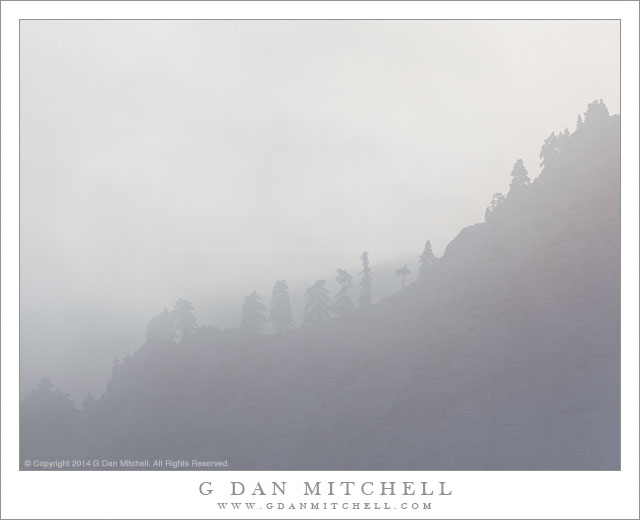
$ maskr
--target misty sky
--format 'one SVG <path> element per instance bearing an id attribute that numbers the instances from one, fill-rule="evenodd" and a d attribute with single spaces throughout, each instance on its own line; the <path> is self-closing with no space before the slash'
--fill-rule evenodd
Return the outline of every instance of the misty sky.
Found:
<path id="1" fill-rule="evenodd" d="M 539 173 L 539 147 L 552 130 L 574 129 L 576 117 L 594 99 L 603 98 L 611 113 L 619 113 L 619 23 L 615 21 L 21 21 L 21 345 L 27 381 L 45 374 L 67 378 L 71 353 L 80 364 L 109 364 L 114 352 L 132 352 L 149 318 L 180 297 L 192 299 L 203 324 L 237 326 L 242 297 L 256 289 L 267 302 L 274 280 L 285 278 L 302 289 L 316 278 L 334 279 L 336 266 L 358 273 L 358 252 L 370 250 L 372 266 L 415 258 L 428 237 L 439 255 L 462 227 L 483 220 L 484 210 L 495 191 L 507 191 L 512 164 L 521 157 L 533 178 Z M 101 323 L 84 331 L 83 323 Z"/>

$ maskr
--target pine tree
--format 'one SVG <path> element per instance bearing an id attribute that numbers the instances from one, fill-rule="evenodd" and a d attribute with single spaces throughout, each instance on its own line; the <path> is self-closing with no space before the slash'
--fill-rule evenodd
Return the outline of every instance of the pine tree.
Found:
<path id="1" fill-rule="evenodd" d="M 260 334 L 263 330 L 266 320 L 265 314 L 267 310 L 260 298 L 254 290 L 250 296 L 245 297 L 242 310 L 241 323 L 240 328 L 248 332 Z"/>
<path id="2" fill-rule="evenodd" d="M 291 328 L 293 323 L 292 311 L 291 309 L 288 288 L 287 284 L 285 280 L 277 281 L 272 291 L 272 295 L 269 320 L 275 324 L 277 332 L 280 334 Z"/>
<path id="3" fill-rule="evenodd" d="M 148 323 L 146 332 L 147 342 L 152 343 L 173 343 L 176 337 L 176 333 L 174 325 L 174 321 L 170 313 L 165 308 L 160 314 L 156 316 Z"/>
<path id="4" fill-rule="evenodd" d="M 332 306 L 332 311 L 336 317 L 341 317 L 350 314 L 355 309 L 351 297 L 351 291 L 353 287 L 352 282 L 352 276 L 345 270 L 339 268 L 335 271 L 337 272 L 336 280 L 340 287 Z"/>
<path id="5" fill-rule="evenodd" d="M 304 324 L 309 324 L 330 318 L 329 308 L 330 310 L 329 295 L 325 280 L 317 280 L 305 293 L 307 300 L 304 313 Z"/>
<path id="6" fill-rule="evenodd" d="M 553 131 L 550 136 L 545 140 L 541 148 L 541 151 L 539 156 L 541 160 L 540 166 L 545 167 L 550 165 L 554 163 L 558 157 L 560 152 L 559 147 L 559 136 Z M 527 182 L 528 184 L 528 177 Z M 513 181 L 512 184 L 513 187 Z"/>
<path id="7" fill-rule="evenodd" d="M 593 126 L 594 124 L 598 124 L 609 119 L 609 113 L 608 109 L 602 99 L 599 99 L 589 104 L 585 113 L 584 122 L 585 127 Z"/>
<path id="8" fill-rule="evenodd" d="M 491 201 L 485 212 L 485 221 L 489 221 L 492 217 L 496 210 L 504 203 L 506 199 L 503 194 L 498 192 L 499 193 L 494 193 Z"/>
<path id="9" fill-rule="evenodd" d="M 432 248 L 430 240 L 427 240 L 423 251 L 419 258 L 420 268 L 419 266 L 418 277 L 419 280 L 424 278 L 431 268 L 432 265 L 436 262 L 436 258 L 432 251 Z"/>
<path id="10" fill-rule="evenodd" d="M 405 263 L 405 266 L 396 270 L 396 275 L 401 276 L 402 276 L 402 289 L 406 288 L 405 287 L 405 277 L 411 273 L 411 272 Z"/>
<path id="11" fill-rule="evenodd" d="M 360 258 L 362 262 L 363 268 L 361 272 L 362 277 L 360 283 L 360 292 L 358 302 L 360 308 L 366 307 L 372 303 L 372 271 L 369 264 L 369 253 L 365 251 L 361 254 Z"/>
<path id="12" fill-rule="evenodd" d="M 521 190 L 520 189 L 529 185 L 530 181 L 527 171 L 523 163 L 522 159 L 518 159 L 514 165 L 511 175 L 513 178 L 509 188 L 513 191 Z"/>
<path id="13" fill-rule="evenodd" d="M 68 395 L 61 392 L 59 388 L 54 388 L 49 378 L 43 378 L 35 389 L 29 392 L 20 403 L 20 451 L 24 454 L 29 454 L 30 458 L 37 456 L 44 458 L 67 451 L 70 447 L 70 441 L 78 430 L 77 415 L 78 411 Z"/>
<path id="14" fill-rule="evenodd" d="M 174 321 L 175 330 L 179 333 L 181 339 L 191 335 L 197 329 L 197 319 L 194 313 L 194 308 L 191 302 L 185 299 L 178 299 L 176 302 L 171 314 Z"/>

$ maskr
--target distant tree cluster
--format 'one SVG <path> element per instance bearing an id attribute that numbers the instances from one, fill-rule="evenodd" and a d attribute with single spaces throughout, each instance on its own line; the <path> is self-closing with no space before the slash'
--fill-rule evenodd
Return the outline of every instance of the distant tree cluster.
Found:
<path id="1" fill-rule="evenodd" d="M 373 304 L 373 271 L 370 264 L 369 252 L 363 251 L 359 257 L 362 266 L 358 285 L 357 306 L 353 302 L 354 277 L 342 268 L 336 269 L 337 292 L 331 302 L 326 280 L 318 280 L 305 291 L 305 304 L 302 324 L 307 325 L 332 318 L 341 318 L 352 314 L 357 308 L 364 309 Z M 278 335 L 292 329 L 294 322 L 288 287 L 286 280 L 278 280 L 273 287 L 270 305 L 268 309 L 255 291 L 244 298 L 239 329 L 252 334 L 263 334 L 267 323 L 271 323 Z M 150 321 L 147 328 L 147 342 L 159 344 L 171 344 L 189 337 L 199 328 L 192 303 L 185 299 L 179 299 L 171 311 L 165 309 Z M 485 213 L 485 221 L 490 222 L 511 199 L 526 191 L 532 182 L 522 159 L 517 159 L 511 170 L 511 180 L 508 194 L 494 193 Z M 589 105 L 583 117 L 578 116 L 575 134 L 587 134 L 610 117 L 608 111 L 601 99 Z M 540 151 L 541 166 L 545 168 L 556 163 L 571 134 L 567 129 L 558 134 L 552 133 L 545 141 Z M 427 279 L 438 261 L 432 250 L 431 243 L 428 239 L 419 258 L 419 266 L 416 279 L 420 281 Z M 401 288 L 405 290 L 407 277 L 412 273 L 406 264 L 394 271 L 401 279 Z"/>
<path id="2" fill-rule="evenodd" d="M 197 321 L 192 303 L 185 299 L 179 299 L 175 304 L 172 314 L 174 325 L 177 333 L 183 338 L 192 334 L 197 329 Z"/>
<path id="3" fill-rule="evenodd" d="M 248 331 L 261 333 L 267 322 L 273 323 L 277 333 L 283 333 L 293 327 L 293 317 L 286 280 L 278 280 L 273 289 L 268 318 L 267 309 L 255 291 L 244 299 L 240 328 Z M 303 323 L 311 323 L 331 317 L 343 317 L 354 311 L 356 307 L 352 302 L 353 278 L 345 269 L 338 268 L 336 279 L 339 288 L 333 302 L 329 304 L 329 292 L 326 286 L 326 280 L 318 280 L 305 291 L 306 301 Z M 179 299 L 170 313 L 165 309 L 148 323 L 147 338 L 155 342 L 173 342 L 184 338 L 194 333 L 198 326 L 193 306 L 188 300 Z M 512 168 L 510 185 L 508 194 L 494 193 L 485 213 L 485 220 L 490 221 L 512 195 L 522 192 L 532 183 L 522 159 L 517 159 Z M 609 119 L 609 112 L 603 101 L 599 99 L 589 104 L 583 117 L 578 115 L 575 134 L 587 133 Z M 363 251 L 360 256 L 362 266 L 357 304 L 359 308 L 366 308 L 373 303 L 373 280 L 368 251 Z M 541 166 L 545 167 L 555 163 L 571 134 L 567 129 L 560 133 L 553 132 L 545 141 L 540 152 Z M 430 241 L 427 241 L 419 260 L 418 280 L 423 279 L 437 260 L 433 253 Z M 406 277 L 412 273 L 406 264 L 396 270 L 396 275 L 401 277 L 403 290 L 406 284 Z"/>
<path id="4" fill-rule="evenodd" d="M 60 452 L 66 449 L 71 441 L 78 412 L 72 400 L 58 388 L 55 388 L 48 377 L 43 377 L 35 388 L 25 396 L 20 405 L 20 443 L 21 459 L 37 457 L 46 457 L 52 452 Z"/>
<path id="5" fill-rule="evenodd" d="M 197 319 L 195 315 L 194 308 L 191 302 L 185 299 L 178 299 L 175 304 L 173 309 L 170 313 L 166 308 L 149 322 L 147 326 L 147 341 L 151 343 L 174 343 L 176 339 L 181 340 L 193 334 L 198 327 Z"/>
<path id="6" fill-rule="evenodd" d="M 500 193 L 495 193 L 485 212 L 485 221 L 489 222 L 506 202 L 512 194 L 519 194 L 532 183 L 522 159 L 518 159 L 514 165 L 511 174 L 512 179 L 507 197 Z M 588 137 L 610 119 L 609 112 L 601 98 L 589 104 L 584 116 L 579 115 L 576 122 L 576 128 L 573 135 Z M 540 165 L 543 169 L 556 166 L 560 160 L 562 151 L 567 145 L 572 135 L 566 127 L 561 133 L 552 132 L 544 142 L 539 155 Z"/>
<path id="7" fill-rule="evenodd" d="M 530 185 L 531 181 L 526 168 L 522 159 L 518 159 L 515 163 L 512 169 L 511 174 L 512 179 L 510 185 L 510 189 L 508 195 L 506 196 L 501 193 L 494 193 L 491 201 L 485 211 L 485 221 L 490 221 L 505 203 L 509 196 L 520 193 Z"/>
<path id="8" fill-rule="evenodd" d="M 159 314 L 150 320 L 147 326 L 147 340 L 152 343 L 173 343 L 176 337 L 176 333 L 173 320 L 170 313 L 169 313 L 166 308 Z"/>
<path id="9" fill-rule="evenodd" d="M 354 278 L 350 273 L 340 267 L 336 269 L 337 292 L 331 302 L 326 280 L 318 280 L 305 291 L 305 304 L 302 324 L 307 325 L 332 318 L 341 318 L 352 314 L 358 308 L 363 309 L 373 304 L 373 275 L 368 252 L 364 250 L 359 257 L 362 264 L 357 307 L 353 302 Z M 286 280 L 277 280 L 272 290 L 270 305 L 268 309 L 255 291 L 244 298 L 240 320 L 240 330 L 250 334 L 263 334 L 268 323 L 272 324 L 276 334 L 282 334 L 291 329 L 294 323 L 288 287 Z M 178 299 L 171 311 L 165 309 L 147 324 L 147 342 L 151 344 L 174 344 L 188 338 L 200 329 L 192 303 L 185 299 Z M 417 279 L 424 278 L 437 260 L 433 253 L 430 241 L 427 241 L 419 260 L 420 266 Z M 406 264 L 395 272 L 402 277 L 402 289 L 406 287 L 406 278 L 412 273 Z M 117 359 L 114 365 L 114 374 L 120 368 L 120 363 Z"/>
<path id="10" fill-rule="evenodd" d="M 503 194 L 498 192 L 499 193 L 494 193 L 491 201 L 485 212 L 485 220 L 488 221 L 493 217 L 496 212 L 505 202 L 506 198 Z"/>
<path id="11" fill-rule="evenodd" d="M 293 327 L 293 315 L 291 307 L 288 287 L 285 280 L 278 280 L 273 287 L 268 319 L 266 315 L 267 311 L 256 292 L 245 298 L 242 310 L 240 328 L 245 331 L 253 333 L 263 333 L 265 324 L 269 322 L 273 323 L 277 334 L 282 334 Z M 354 312 L 356 308 L 352 300 L 353 278 L 346 270 L 338 268 L 336 278 L 339 288 L 332 303 L 331 303 L 326 280 L 319 280 L 306 290 L 305 295 L 306 301 L 302 324 L 307 325 L 328 319 L 332 317 L 344 317 Z M 369 265 L 368 252 L 363 252 L 360 258 L 363 264 L 362 279 L 360 283 L 359 307 L 364 307 L 372 303 L 372 271 Z M 161 314 L 158 320 L 164 319 Z"/>

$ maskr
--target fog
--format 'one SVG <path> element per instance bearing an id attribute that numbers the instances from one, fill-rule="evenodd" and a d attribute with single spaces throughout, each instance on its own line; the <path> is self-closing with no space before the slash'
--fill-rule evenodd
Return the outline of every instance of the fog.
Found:
<path id="1" fill-rule="evenodd" d="M 44 374 L 77 398 L 103 391 L 114 357 L 130 353 L 142 342 L 147 321 L 180 297 L 193 301 L 200 323 L 224 328 L 238 326 L 243 297 L 255 290 L 267 304 L 275 280 L 286 279 L 291 289 L 296 324 L 302 320 L 295 303 L 316 278 L 334 282 L 337 266 L 357 276 L 360 251 L 370 251 L 376 301 L 401 287 L 391 272 L 406 263 L 415 275 L 418 255 L 429 238 L 437 256 L 464 226 L 481 221 L 493 193 L 508 190 L 513 162 L 522 157 L 532 179 L 539 173 L 539 147 L 552 129 L 563 130 L 593 99 L 604 98 L 611 113 L 619 113 L 619 23 L 615 21 L 455 21 L 21 21 L 21 173 L 21 387 L 26 391 Z"/>

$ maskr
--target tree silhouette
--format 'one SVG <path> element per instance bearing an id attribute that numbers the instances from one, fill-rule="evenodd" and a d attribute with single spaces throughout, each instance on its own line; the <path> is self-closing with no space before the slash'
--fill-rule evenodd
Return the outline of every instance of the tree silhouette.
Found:
<path id="1" fill-rule="evenodd" d="M 73 435 L 78 413 L 73 402 L 68 395 L 61 392 L 59 388 L 54 388 L 49 377 L 43 377 L 38 384 L 24 399 L 20 405 L 20 449 L 22 459 L 40 457 L 44 458 L 53 453 L 59 453 L 68 449 Z"/>
<path id="2" fill-rule="evenodd" d="M 402 289 L 406 288 L 405 287 L 405 277 L 411 273 L 411 272 L 405 263 L 405 266 L 396 270 L 396 275 L 401 276 L 402 276 Z"/>
<path id="3" fill-rule="evenodd" d="M 530 181 L 527 171 L 523 163 L 522 159 L 518 159 L 514 165 L 511 174 L 513 178 L 510 187 L 511 191 L 515 191 L 519 190 L 524 187 L 529 185 Z"/>
<path id="4" fill-rule="evenodd" d="M 494 193 L 491 201 L 485 212 L 485 221 L 489 221 L 492 217 L 496 210 L 504 203 L 506 199 L 503 194 L 498 192 L 499 193 Z"/>
<path id="5" fill-rule="evenodd" d="M 354 306 L 351 298 L 352 282 L 352 276 L 345 270 L 339 268 L 335 271 L 337 272 L 336 280 L 340 287 L 332 306 L 332 310 L 335 316 L 341 317 L 353 312 Z"/>
<path id="6" fill-rule="evenodd" d="M 330 310 L 329 295 L 325 280 L 318 280 L 311 287 L 306 290 L 305 295 L 307 299 L 304 314 L 304 324 L 314 323 L 326 319 L 330 317 L 329 308 Z"/>
<path id="7" fill-rule="evenodd" d="M 147 326 L 147 333 L 146 331 L 147 342 L 152 343 L 173 343 L 176 337 L 176 333 L 174 325 L 174 321 L 170 313 L 165 309 L 161 313 L 150 320 Z"/>
<path id="8" fill-rule="evenodd" d="M 276 282 L 272 291 L 272 295 L 269 320 L 275 324 L 277 332 L 280 334 L 292 327 L 293 320 L 287 283 L 284 279 Z"/>
<path id="9" fill-rule="evenodd" d="M 361 254 L 360 258 L 362 262 L 363 268 L 361 272 L 362 277 L 360 283 L 360 292 L 358 302 L 360 308 L 366 307 L 372 303 L 372 271 L 369 264 L 369 253 L 365 251 Z"/>
<path id="10" fill-rule="evenodd" d="M 185 299 L 178 299 L 176 302 L 171 314 L 174 321 L 175 330 L 181 334 L 181 339 L 190 335 L 197 329 L 197 319 L 194 313 L 194 308 L 191 302 Z"/>
<path id="11" fill-rule="evenodd" d="M 242 312 L 241 323 L 240 328 L 251 333 L 262 333 L 266 320 L 265 314 L 267 310 L 260 298 L 254 290 L 251 295 L 245 297 Z"/>
<path id="12" fill-rule="evenodd" d="M 585 113 L 584 122 L 584 126 L 587 127 L 591 126 L 598 125 L 609 120 L 609 112 L 604 102 L 600 99 L 589 104 Z"/>
<path id="13" fill-rule="evenodd" d="M 555 163 L 560 153 L 560 136 L 553 132 L 552 132 L 549 137 L 545 140 L 543 145 L 542 145 L 539 157 L 541 158 L 540 166 L 544 167 Z M 513 181 L 512 184 L 513 187 Z"/>
<path id="14" fill-rule="evenodd" d="M 424 249 L 422 253 L 419 258 L 420 268 L 419 266 L 418 277 L 419 280 L 424 278 L 431 268 L 432 265 L 436 263 L 436 258 L 433 253 L 431 243 L 428 239 L 425 244 Z"/>

